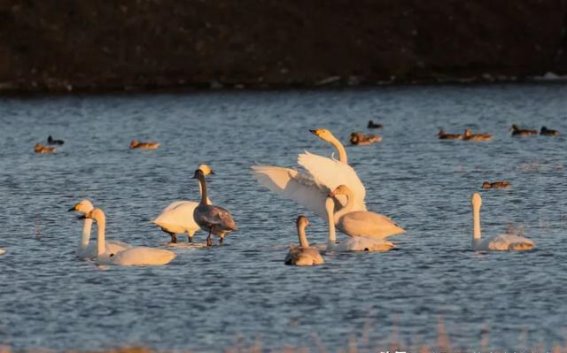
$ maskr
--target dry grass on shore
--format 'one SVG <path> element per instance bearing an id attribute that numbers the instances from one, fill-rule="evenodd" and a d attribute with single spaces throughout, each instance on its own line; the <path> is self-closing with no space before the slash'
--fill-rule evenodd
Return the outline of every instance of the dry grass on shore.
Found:
<path id="1" fill-rule="evenodd" d="M 549 350 L 543 343 L 532 347 L 528 347 L 520 351 L 510 350 L 494 350 L 489 347 L 488 329 L 479 343 L 479 349 L 469 349 L 451 346 L 450 338 L 446 331 L 443 321 L 439 320 L 436 346 L 431 346 L 424 344 L 406 344 L 398 339 L 397 330 L 394 329 L 389 339 L 383 342 L 370 342 L 368 330 L 364 330 L 360 337 L 351 336 L 346 347 L 325 347 L 317 335 L 313 337 L 313 343 L 317 348 L 313 349 L 303 346 L 287 346 L 277 349 L 268 349 L 263 347 L 261 341 L 257 340 L 251 345 L 238 340 L 233 345 L 222 350 L 223 353 L 333 353 L 374 353 L 385 352 L 392 353 L 396 352 L 421 353 L 463 353 L 467 352 L 484 353 L 567 353 L 567 346 L 556 344 Z M 195 353 L 199 351 L 183 350 L 157 350 L 141 346 L 124 347 L 93 351 L 81 350 L 69 350 L 64 353 Z M 13 351 L 10 346 L 0 344 L 0 353 L 54 353 L 59 351 L 47 349 L 37 349 L 21 351 Z"/>

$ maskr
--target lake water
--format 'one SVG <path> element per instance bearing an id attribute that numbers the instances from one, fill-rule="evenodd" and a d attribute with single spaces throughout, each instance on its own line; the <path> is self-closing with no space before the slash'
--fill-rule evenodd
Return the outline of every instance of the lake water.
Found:
<path id="1" fill-rule="evenodd" d="M 443 322 L 453 348 L 516 350 L 567 344 L 567 216 L 566 137 L 510 138 L 511 123 L 538 129 L 543 125 L 567 133 L 567 85 L 526 85 L 393 87 L 361 90 L 83 96 L 28 98 L 0 98 L 0 246 L 8 251 L 0 259 L 0 342 L 15 349 L 48 348 L 58 350 L 143 345 L 158 349 L 190 349 L 200 351 L 221 351 L 237 344 L 250 345 L 257 341 L 265 349 L 306 346 L 316 351 L 345 349 L 357 337 L 359 347 L 387 348 L 390 341 L 402 342 L 406 350 L 424 344 L 434 348 Z M 334 150 L 307 130 L 326 126 L 345 142 L 351 131 L 364 131 L 369 118 L 384 124 L 382 144 L 348 148 L 349 160 L 366 186 L 368 208 L 390 216 L 408 231 L 394 239 L 399 249 L 386 253 L 329 253 L 322 267 L 296 268 L 282 264 L 289 244 L 297 242 L 294 220 L 302 212 L 311 218 L 308 235 L 312 242 L 326 242 L 326 225 L 322 219 L 258 186 L 248 168 L 255 163 L 295 167 L 297 154 L 305 150 L 329 156 Z M 169 237 L 148 222 L 173 200 L 197 199 L 198 189 L 192 173 L 204 161 L 216 171 L 209 184 L 212 201 L 231 210 L 241 230 L 227 237 L 224 246 L 207 249 L 173 248 L 178 257 L 168 266 L 153 268 L 102 268 L 74 256 L 83 224 L 66 210 L 83 198 L 89 198 L 107 213 L 107 237 L 141 245 L 165 247 Z M 537 245 L 536 251 L 520 253 L 478 253 L 470 250 L 472 221 L 470 198 L 484 180 L 510 180 L 511 189 L 483 191 L 482 225 L 485 235 L 502 233 L 509 225 L 520 227 Z M 436 136 L 439 126 L 450 132 L 460 132 L 466 127 L 495 134 L 492 143 L 438 141 Z M 34 155 L 32 146 L 50 134 L 67 142 L 55 155 Z M 163 146 L 155 151 L 128 150 L 132 138 L 158 140 Z M 202 231 L 194 239 L 204 241 Z"/>

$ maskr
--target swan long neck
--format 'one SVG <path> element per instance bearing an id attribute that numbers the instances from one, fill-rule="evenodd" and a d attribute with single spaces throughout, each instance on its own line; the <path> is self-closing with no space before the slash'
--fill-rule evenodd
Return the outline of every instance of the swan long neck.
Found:
<path id="1" fill-rule="evenodd" d="M 85 218 L 83 226 L 82 235 L 79 247 L 80 250 L 85 250 L 88 246 L 90 239 L 91 232 L 93 220 L 91 219 Z"/>
<path id="2" fill-rule="evenodd" d="M 304 224 L 298 224 L 297 227 L 298 236 L 300 245 L 303 248 L 307 248 L 309 247 L 309 243 L 307 239 L 305 231 L 306 225 Z"/>
<path id="3" fill-rule="evenodd" d="M 343 145 L 336 137 L 332 136 L 329 140 L 328 142 L 334 146 L 336 148 L 339 155 L 339 161 L 345 164 L 348 164 L 348 157 L 345 149 Z"/>
<path id="4" fill-rule="evenodd" d="M 481 239 L 481 234 L 480 215 L 480 205 L 476 204 L 473 204 L 473 244 Z"/>
<path id="5" fill-rule="evenodd" d="M 206 182 L 204 176 L 202 176 L 200 175 L 198 179 L 199 181 L 199 185 L 201 196 L 201 204 L 206 205 L 208 205 L 208 198 L 207 187 Z"/>
<path id="6" fill-rule="evenodd" d="M 335 204 L 333 198 L 329 197 L 326 199 L 325 206 L 327 214 L 327 219 L 329 228 L 328 231 L 328 246 L 334 246 L 336 243 L 336 233 L 334 215 L 334 210 Z"/>
<path id="7" fill-rule="evenodd" d="M 202 199 L 203 191 L 203 186 L 202 188 L 201 183 L 200 181 L 198 185 L 199 189 L 199 194 L 201 197 Z M 206 197 L 206 203 L 207 205 L 211 205 L 212 203 L 213 202 L 209 199 L 211 198 Z"/>
<path id="8" fill-rule="evenodd" d="M 347 202 L 345 206 L 337 212 L 336 213 L 334 219 L 335 219 L 335 223 L 342 217 L 346 214 L 351 213 L 353 206 L 354 208 L 353 197 L 352 193 L 349 189 L 348 191 L 346 191 L 344 195 L 346 196 L 347 200 Z"/>
<path id="9" fill-rule="evenodd" d="M 106 224 L 105 217 L 102 213 L 102 215 L 96 219 L 98 231 L 97 238 L 97 256 L 102 256 L 105 252 L 105 228 Z"/>

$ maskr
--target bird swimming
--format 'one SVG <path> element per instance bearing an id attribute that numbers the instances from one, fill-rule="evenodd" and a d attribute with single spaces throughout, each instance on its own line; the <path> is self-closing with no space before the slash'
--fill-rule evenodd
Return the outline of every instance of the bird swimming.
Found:
<path id="1" fill-rule="evenodd" d="M 135 149 L 154 150 L 160 147 L 160 143 L 152 141 L 144 142 L 139 141 L 135 139 L 133 139 L 130 143 L 129 147 L 131 148 L 129 149 Z"/>
<path id="2" fill-rule="evenodd" d="M 383 125 L 378 123 L 374 123 L 373 120 L 369 120 L 367 126 L 368 129 L 376 129 L 383 128 Z"/>
<path id="3" fill-rule="evenodd" d="M 549 136 L 558 136 L 559 134 L 559 132 L 558 131 L 553 129 L 549 129 L 544 126 L 542 126 L 540 131 L 540 135 Z"/>
<path id="4" fill-rule="evenodd" d="M 471 129 L 467 128 L 464 133 L 463 136 L 463 140 L 468 141 L 488 141 L 492 140 L 492 136 L 491 134 L 483 133 L 473 134 Z"/>
<path id="5" fill-rule="evenodd" d="M 482 188 L 485 189 L 502 189 L 510 187 L 510 182 L 506 181 L 498 181 L 494 182 L 484 181 L 482 185 Z"/>
<path id="6" fill-rule="evenodd" d="M 480 209 L 482 204 L 482 200 L 479 193 L 474 193 L 471 199 L 471 201 L 473 212 L 473 228 L 472 249 L 478 251 L 508 251 L 513 250 L 517 251 L 530 250 L 535 247 L 535 243 L 531 240 L 522 236 L 508 233 L 495 236 L 483 239 L 481 238 L 480 215 Z"/>
<path id="7" fill-rule="evenodd" d="M 299 240 L 299 246 L 292 246 L 289 251 L 284 261 L 286 265 L 305 266 L 319 265 L 325 262 L 318 249 L 314 247 L 310 247 L 306 236 L 305 229 L 309 224 L 307 217 L 301 215 L 296 219 L 297 232 Z"/>
<path id="8" fill-rule="evenodd" d="M 538 134 L 537 130 L 526 129 L 522 129 L 517 126 L 516 124 L 512 124 L 511 128 L 512 132 L 512 136 L 520 137 L 524 137 L 529 136 L 536 135 Z"/>
<path id="9" fill-rule="evenodd" d="M 37 143 L 34 147 L 34 152 L 38 154 L 47 154 L 54 153 L 55 151 L 55 147 L 47 146 Z"/>
<path id="10" fill-rule="evenodd" d="M 47 139 L 47 144 L 50 145 L 63 145 L 64 143 L 64 141 L 59 139 L 53 139 L 51 135 L 49 135 Z"/>
<path id="11" fill-rule="evenodd" d="M 368 145 L 382 141 L 382 137 L 377 135 L 367 135 L 360 132 L 352 132 L 350 136 L 350 143 L 353 145 Z"/>
<path id="12" fill-rule="evenodd" d="M 446 140 L 462 140 L 463 138 L 463 134 L 446 133 L 441 127 L 437 135 L 439 139 Z"/>

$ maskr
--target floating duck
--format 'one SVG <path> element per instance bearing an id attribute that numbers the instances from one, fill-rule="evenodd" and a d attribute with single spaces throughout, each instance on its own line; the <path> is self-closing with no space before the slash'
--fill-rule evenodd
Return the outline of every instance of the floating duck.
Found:
<path id="1" fill-rule="evenodd" d="M 47 144 L 50 145 L 63 145 L 64 143 L 64 141 L 63 140 L 53 139 L 51 135 L 49 135 L 47 139 Z"/>
<path id="2" fill-rule="evenodd" d="M 366 135 L 362 133 L 358 132 L 352 132 L 350 136 L 350 143 L 353 145 L 368 145 L 382 141 L 382 137 L 377 135 Z"/>
<path id="3" fill-rule="evenodd" d="M 544 126 L 543 125 L 540 131 L 540 135 L 551 136 L 558 136 L 559 134 L 558 130 L 548 129 Z"/>
<path id="4" fill-rule="evenodd" d="M 536 135 L 538 134 L 537 130 L 524 129 L 520 129 L 516 124 L 513 124 L 511 128 L 512 132 L 512 136 L 516 136 L 521 137 Z"/>
<path id="5" fill-rule="evenodd" d="M 37 143 L 34 147 L 34 152 L 40 154 L 47 154 L 54 153 L 55 151 L 55 147 L 51 147 L 43 145 L 44 144 Z"/>
<path id="6" fill-rule="evenodd" d="M 160 143 L 151 141 L 147 142 L 142 142 L 135 139 L 131 141 L 130 145 L 130 149 L 139 149 L 154 150 L 160 147 Z"/>
<path id="7" fill-rule="evenodd" d="M 463 134 L 459 134 L 447 133 L 441 128 L 438 133 L 437 135 L 439 139 L 455 140 L 459 140 L 463 139 Z"/>
<path id="8" fill-rule="evenodd" d="M 490 134 L 485 133 L 473 134 L 471 129 L 467 128 L 464 133 L 463 136 L 463 140 L 470 141 L 489 141 L 492 139 L 492 135 Z"/>
<path id="9" fill-rule="evenodd" d="M 369 120 L 368 123 L 367 128 L 370 129 L 376 129 L 383 128 L 383 125 L 378 123 L 374 123 L 373 120 Z"/>
<path id="10" fill-rule="evenodd" d="M 482 188 L 485 189 L 502 189 L 510 187 L 510 182 L 506 181 L 501 181 L 491 182 L 485 181 L 484 183 L 483 181 Z"/>

